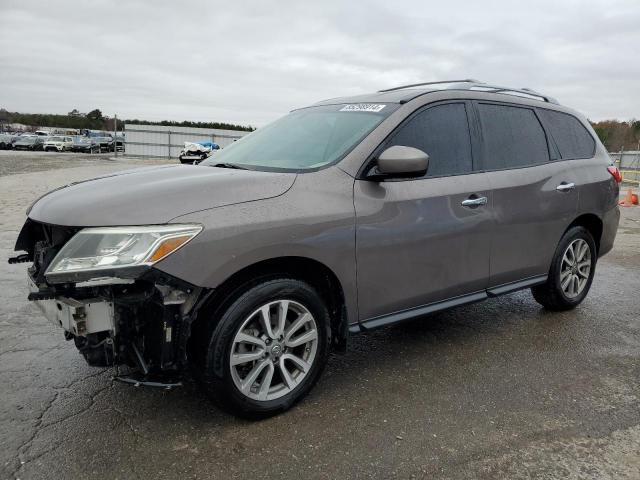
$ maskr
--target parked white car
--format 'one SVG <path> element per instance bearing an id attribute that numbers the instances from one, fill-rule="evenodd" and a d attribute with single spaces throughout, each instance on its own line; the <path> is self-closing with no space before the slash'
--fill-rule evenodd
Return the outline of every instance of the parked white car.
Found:
<path id="1" fill-rule="evenodd" d="M 73 137 L 67 136 L 52 136 L 47 138 L 43 145 L 44 151 L 53 151 L 53 150 L 61 152 L 63 151 L 70 150 L 73 146 Z"/>
<path id="2" fill-rule="evenodd" d="M 207 141 L 201 142 L 184 142 L 184 147 L 180 153 L 179 158 L 180 162 L 184 164 L 187 163 L 191 164 L 195 161 L 197 163 L 206 159 L 216 151 L 220 149 L 219 145 L 215 143 Z"/>

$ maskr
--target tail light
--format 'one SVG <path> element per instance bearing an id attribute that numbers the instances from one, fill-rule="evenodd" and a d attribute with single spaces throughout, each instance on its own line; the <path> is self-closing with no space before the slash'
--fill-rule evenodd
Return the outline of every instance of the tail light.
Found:
<path id="1" fill-rule="evenodd" d="M 622 182 L 622 176 L 618 168 L 614 166 L 608 166 L 607 169 L 614 179 L 618 184 Z"/>

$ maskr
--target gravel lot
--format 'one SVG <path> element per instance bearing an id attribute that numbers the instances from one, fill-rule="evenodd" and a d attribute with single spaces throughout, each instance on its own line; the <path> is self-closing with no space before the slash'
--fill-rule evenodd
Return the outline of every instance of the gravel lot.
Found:
<path id="1" fill-rule="evenodd" d="M 0 479 L 78 478 L 115 479 L 144 478 L 451 478 L 557 478 L 640 479 L 640 207 L 625 208 L 614 251 L 600 261 L 591 293 L 579 309 L 565 313 L 550 313 L 541 309 L 525 291 L 351 338 L 349 353 L 332 357 L 323 378 L 308 398 L 285 415 L 256 423 L 238 420 L 215 409 L 192 384 L 171 392 L 137 388 L 110 382 L 110 370 L 90 369 L 73 347 L 26 300 L 25 265 L 0 265 Z M 152 162 L 115 159 L 100 155 L 23 154 L 0 152 L 0 258 L 9 257 L 27 207 L 34 198 L 59 185 Z"/>

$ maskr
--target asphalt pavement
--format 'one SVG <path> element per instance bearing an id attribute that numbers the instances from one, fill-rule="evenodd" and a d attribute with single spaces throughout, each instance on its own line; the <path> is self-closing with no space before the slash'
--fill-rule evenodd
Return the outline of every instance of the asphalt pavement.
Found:
<path id="1" fill-rule="evenodd" d="M 358 479 L 362 478 L 489 479 L 640 479 L 640 207 L 625 208 L 614 250 L 599 261 L 592 290 L 583 304 L 572 312 L 550 313 L 541 308 L 526 291 L 459 308 L 350 338 L 348 354 L 332 356 L 323 377 L 308 397 L 288 413 L 260 422 L 242 421 L 216 409 L 192 383 L 170 392 L 134 387 L 110 381 L 111 370 L 89 368 L 74 347 L 27 302 L 26 266 L 0 262 L 0 479 L 146 479 L 233 478 Z M 157 162 L 85 155 L 25 154 L 0 153 L 0 260 L 9 257 L 29 204 L 45 191 L 73 181 Z"/>

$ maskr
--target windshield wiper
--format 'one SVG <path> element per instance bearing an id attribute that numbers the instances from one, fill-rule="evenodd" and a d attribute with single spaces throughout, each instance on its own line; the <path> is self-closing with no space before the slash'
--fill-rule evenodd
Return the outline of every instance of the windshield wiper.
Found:
<path id="1" fill-rule="evenodd" d="M 249 170 L 248 168 L 234 164 L 228 163 L 219 163 L 212 165 L 212 166 L 220 168 L 238 169 L 243 170 Z"/>

